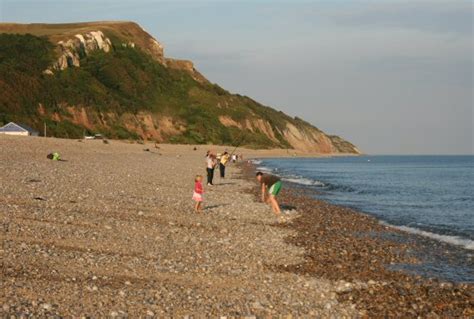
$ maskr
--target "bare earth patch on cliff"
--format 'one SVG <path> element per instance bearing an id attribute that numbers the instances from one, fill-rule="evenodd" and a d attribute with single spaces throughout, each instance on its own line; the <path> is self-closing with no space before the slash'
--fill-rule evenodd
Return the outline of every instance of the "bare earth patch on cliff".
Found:
<path id="1" fill-rule="evenodd" d="M 137 24 L 132 22 L 97 22 L 62 24 L 20 24 L 8 23 L 0 24 L 0 55 L 6 57 L 0 64 L 0 124 L 12 121 L 27 124 L 42 133 L 45 123 L 49 137 L 77 138 L 98 133 L 113 139 L 137 139 L 186 144 L 209 144 L 244 145 L 254 148 L 273 148 L 290 149 L 299 152 L 327 154 L 361 154 L 355 146 L 339 137 L 326 134 L 308 122 L 263 105 L 246 96 L 231 93 L 217 85 L 210 82 L 196 69 L 192 61 L 175 59 L 165 56 L 162 44 Z"/>

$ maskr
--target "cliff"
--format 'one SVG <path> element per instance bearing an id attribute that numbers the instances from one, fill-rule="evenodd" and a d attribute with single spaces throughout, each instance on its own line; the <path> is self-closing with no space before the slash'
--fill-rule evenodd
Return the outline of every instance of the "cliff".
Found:
<path id="1" fill-rule="evenodd" d="M 50 132 L 56 136 L 76 138 L 86 133 L 101 133 L 113 138 L 152 139 L 160 142 L 236 144 L 262 148 L 292 148 L 302 151 L 322 153 L 360 153 L 355 146 L 339 137 L 327 135 L 307 122 L 262 105 L 247 97 L 231 93 L 210 82 L 196 69 L 191 61 L 165 58 L 163 46 L 137 24 L 132 22 L 94 22 L 69 24 L 0 24 L 0 92 L 0 122 L 21 121 L 39 129 L 46 122 Z"/>

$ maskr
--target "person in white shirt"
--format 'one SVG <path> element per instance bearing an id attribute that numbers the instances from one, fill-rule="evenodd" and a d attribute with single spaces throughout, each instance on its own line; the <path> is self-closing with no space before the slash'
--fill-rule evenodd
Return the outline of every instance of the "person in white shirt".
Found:
<path id="1" fill-rule="evenodd" d="M 209 151 L 208 151 L 206 155 L 207 173 L 207 185 L 213 185 L 213 182 L 214 170 L 217 163 L 216 156 Z"/>

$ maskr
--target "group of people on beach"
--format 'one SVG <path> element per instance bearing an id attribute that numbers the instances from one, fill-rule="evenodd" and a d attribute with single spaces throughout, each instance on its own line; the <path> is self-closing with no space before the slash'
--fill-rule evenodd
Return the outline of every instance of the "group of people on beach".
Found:
<path id="1" fill-rule="evenodd" d="M 256 173 L 256 179 L 261 185 L 261 196 L 262 202 L 269 204 L 277 217 L 281 217 L 281 210 L 278 202 L 277 197 L 281 190 L 282 186 L 282 182 L 279 177 L 269 174 L 265 174 L 260 171 Z M 226 150 L 221 154 L 215 154 L 210 151 L 207 151 L 206 156 L 207 186 L 213 186 L 214 170 L 219 167 L 220 178 L 224 179 L 225 177 L 226 167 L 230 162 L 235 163 L 239 160 L 243 160 L 242 154 L 238 155 L 234 154 L 229 154 Z M 195 212 L 198 213 L 202 212 L 203 206 L 203 200 L 204 189 L 202 183 L 203 179 L 202 175 L 197 175 L 195 178 L 195 185 L 192 199 L 195 201 Z"/>
<path id="2" fill-rule="evenodd" d="M 219 168 L 220 178 L 225 178 L 225 171 L 226 167 L 230 162 L 235 163 L 239 160 L 242 160 L 243 158 L 242 154 L 236 155 L 238 154 L 229 154 L 226 150 L 221 154 L 215 154 L 208 150 L 206 154 L 207 176 L 207 185 L 210 186 L 214 185 L 213 182 L 214 176 L 214 172 L 217 167 Z"/>
<path id="3" fill-rule="evenodd" d="M 220 178 L 225 178 L 225 173 L 226 165 L 230 162 L 231 158 L 234 163 L 237 159 L 237 157 L 234 157 L 234 154 L 230 155 L 226 150 L 221 154 L 215 154 L 208 150 L 205 157 L 206 159 L 207 183 L 208 186 L 213 186 L 214 172 L 217 167 L 219 167 Z M 195 185 L 193 195 L 193 199 L 195 202 L 195 212 L 201 212 L 203 208 L 203 197 L 204 189 L 202 183 L 203 178 L 202 175 L 197 175 L 195 178 Z"/>

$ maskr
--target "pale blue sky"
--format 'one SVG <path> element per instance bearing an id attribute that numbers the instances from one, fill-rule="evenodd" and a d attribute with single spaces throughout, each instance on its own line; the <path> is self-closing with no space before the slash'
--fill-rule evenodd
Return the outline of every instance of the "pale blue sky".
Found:
<path id="1" fill-rule="evenodd" d="M 149 1 L 145 0 L 85 1 L 0 0 L 0 22 L 42 22 L 46 23 L 106 20 L 134 20 L 164 44 L 166 56 L 193 60 L 200 71 L 212 81 L 233 92 L 247 95 L 259 101 L 295 116 L 302 117 L 327 132 L 340 135 L 355 143 L 365 152 L 377 154 L 473 154 L 473 81 L 472 2 L 451 0 L 441 1 L 334 1 Z"/>

